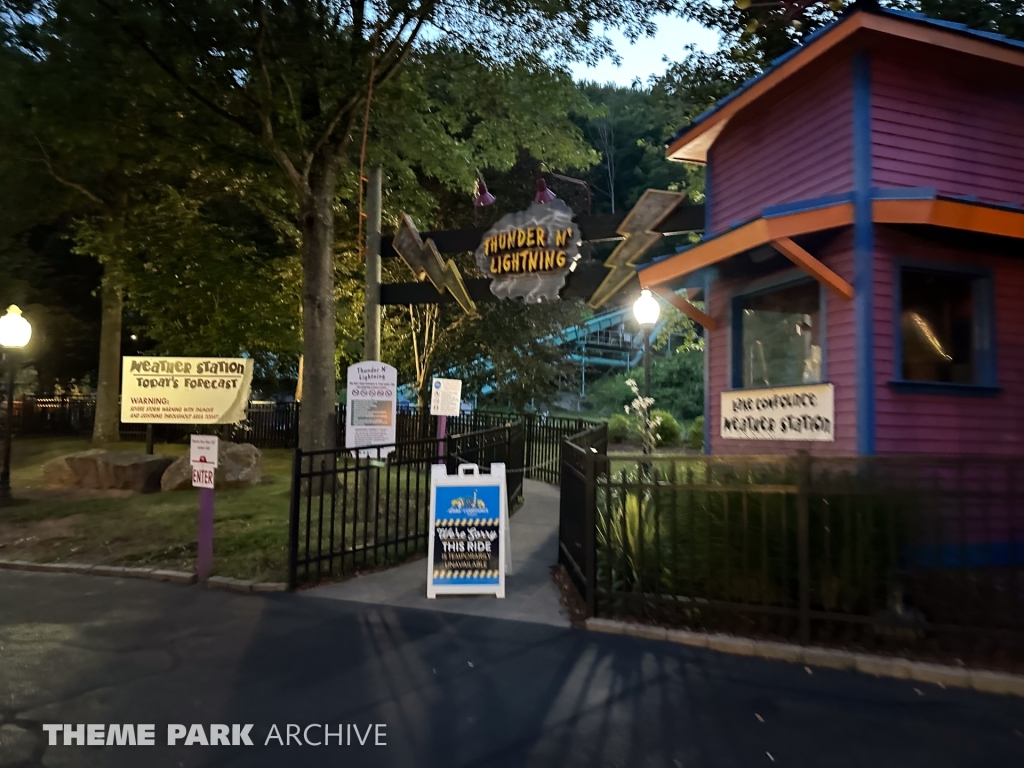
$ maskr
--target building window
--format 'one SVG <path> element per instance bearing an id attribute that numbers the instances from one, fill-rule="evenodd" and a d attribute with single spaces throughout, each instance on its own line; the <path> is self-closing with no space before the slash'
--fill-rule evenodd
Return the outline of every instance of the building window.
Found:
<path id="1" fill-rule="evenodd" d="M 734 300 L 734 386 L 742 388 L 786 386 L 820 382 L 822 378 L 822 357 L 820 315 L 820 289 L 818 283 L 807 281 L 773 290 L 740 297 Z"/>
<path id="2" fill-rule="evenodd" d="M 992 324 L 991 279 L 980 273 L 903 266 L 899 272 L 899 330 L 901 355 L 897 369 L 900 380 L 910 382 L 970 385 L 994 385 L 991 334 Z"/>

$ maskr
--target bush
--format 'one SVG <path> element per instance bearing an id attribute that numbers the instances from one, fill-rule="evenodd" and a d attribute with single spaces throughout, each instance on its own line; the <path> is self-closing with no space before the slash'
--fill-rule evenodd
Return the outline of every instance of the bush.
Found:
<path id="1" fill-rule="evenodd" d="M 651 417 L 662 419 L 656 431 L 659 437 L 658 445 L 674 446 L 680 444 L 681 432 L 680 425 L 673 415 L 666 411 L 662 410 L 652 410 Z"/>
<path id="2" fill-rule="evenodd" d="M 624 443 L 629 441 L 631 437 L 632 425 L 629 419 L 623 414 L 616 414 L 609 418 L 608 423 L 608 439 L 610 443 Z"/>
<path id="3" fill-rule="evenodd" d="M 704 416 L 702 415 L 694 419 L 687 433 L 687 447 L 697 450 L 702 449 L 704 444 Z"/>

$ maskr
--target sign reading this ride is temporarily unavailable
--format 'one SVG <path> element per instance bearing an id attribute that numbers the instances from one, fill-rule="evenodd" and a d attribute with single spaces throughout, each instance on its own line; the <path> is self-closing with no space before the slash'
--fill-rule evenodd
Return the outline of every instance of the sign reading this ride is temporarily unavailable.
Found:
<path id="1" fill-rule="evenodd" d="M 547 203 L 534 203 L 526 211 L 505 215 L 486 232 L 475 254 L 478 267 L 492 279 L 490 291 L 499 298 L 522 297 L 528 303 L 538 303 L 544 300 L 557 300 L 566 277 L 579 255 L 580 235 L 573 221 L 573 211 L 563 202 L 557 198 Z"/>
<path id="2" fill-rule="evenodd" d="M 763 389 L 735 390 L 721 393 L 721 437 L 727 439 L 810 441 L 835 441 L 834 389 L 832 384 L 810 385 Z"/>
<path id="3" fill-rule="evenodd" d="M 244 420 L 253 374 L 253 360 L 240 358 L 155 357 L 123 357 L 122 377 L 121 423 L 235 424 Z"/>
<path id="4" fill-rule="evenodd" d="M 481 474 L 477 466 L 470 464 L 460 466 L 457 474 L 448 476 L 444 464 L 432 466 L 431 481 L 431 505 L 427 584 L 427 598 L 433 598 L 438 594 L 491 594 L 504 598 L 505 567 L 508 560 L 507 517 L 504 464 L 493 464 L 489 474 Z"/>

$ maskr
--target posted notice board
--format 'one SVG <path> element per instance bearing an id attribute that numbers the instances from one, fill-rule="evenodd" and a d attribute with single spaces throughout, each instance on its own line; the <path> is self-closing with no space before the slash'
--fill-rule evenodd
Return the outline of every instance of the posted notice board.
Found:
<path id="1" fill-rule="evenodd" d="M 123 358 L 120 421 L 125 423 L 236 424 L 245 419 L 253 372 L 253 360 L 246 358 L 224 358 L 136 356 Z"/>
<path id="2" fill-rule="evenodd" d="M 349 366 L 347 373 L 347 386 L 345 448 L 356 449 L 372 445 L 394 445 L 396 438 L 397 372 L 394 367 L 380 362 L 366 361 Z M 380 449 L 380 458 L 390 453 L 394 447 Z M 360 452 L 366 455 L 377 457 L 377 450 Z"/>
<path id="3" fill-rule="evenodd" d="M 432 466 L 431 482 L 430 531 L 427 579 L 427 597 L 433 599 L 439 594 L 493 594 L 499 598 L 504 598 L 507 565 L 510 559 L 505 468 L 504 464 L 493 464 L 489 473 L 481 473 L 477 465 L 469 464 L 459 466 L 457 474 L 448 475 L 444 464 Z"/>

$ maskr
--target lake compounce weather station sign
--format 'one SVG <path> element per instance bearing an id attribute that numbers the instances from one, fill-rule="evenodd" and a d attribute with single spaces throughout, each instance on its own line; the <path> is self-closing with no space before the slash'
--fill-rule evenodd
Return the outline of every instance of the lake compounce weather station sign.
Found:
<path id="1" fill-rule="evenodd" d="M 803 386 L 725 391 L 721 393 L 721 437 L 727 439 L 809 441 L 835 441 L 834 388 L 832 384 L 816 384 Z"/>
<path id="2" fill-rule="evenodd" d="M 253 360 L 241 358 L 155 357 L 124 357 L 122 371 L 121 423 L 237 424 L 244 420 L 253 374 Z"/>
<path id="3" fill-rule="evenodd" d="M 490 291 L 499 298 L 522 297 L 526 303 L 538 303 L 545 300 L 557 301 L 566 277 L 579 257 L 580 235 L 573 221 L 573 211 L 563 202 L 556 198 L 547 203 L 534 203 L 525 211 L 505 215 L 485 234 L 475 253 L 478 268 L 491 278 Z"/>
<path id="4" fill-rule="evenodd" d="M 397 370 L 393 367 L 380 362 L 366 361 L 349 366 L 347 373 L 347 416 L 345 445 L 349 450 L 374 445 L 394 445 L 396 438 Z M 380 450 L 381 457 L 391 452 L 392 447 Z"/>

